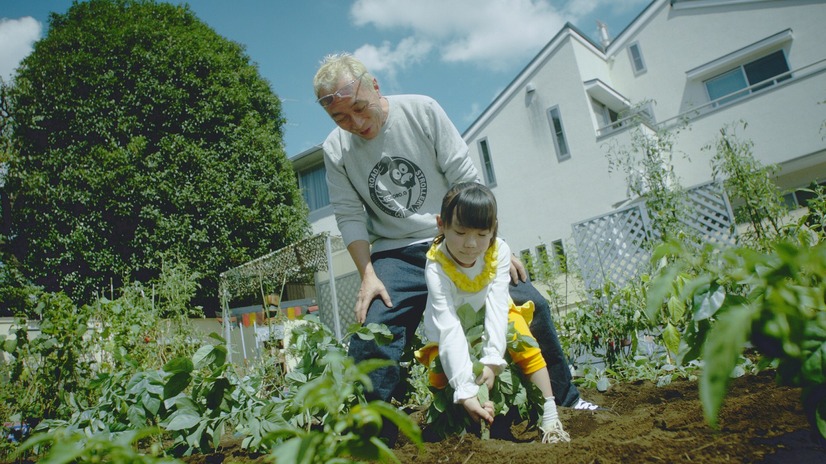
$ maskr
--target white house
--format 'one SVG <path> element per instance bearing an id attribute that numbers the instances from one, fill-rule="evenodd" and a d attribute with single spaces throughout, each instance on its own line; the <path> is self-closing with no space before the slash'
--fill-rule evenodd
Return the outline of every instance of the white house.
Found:
<path id="1" fill-rule="evenodd" d="M 778 185 L 787 192 L 826 179 L 826 4 L 823 0 L 655 0 L 624 30 L 613 39 L 603 30 L 598 44 L 571 25 L 565 25 L 463 133 L 472 157 L 499 200 L 501 233 L 516 251 L 548 254 L 570 245 L 572 225 L 610 212 L 629 200 L 624 172 L 609 172 L 607 146 L 628 146 L 633 129 L 621 116 L 627 110 L 648 101 L 652 127 L 674 127 L 677 121 L 687 120 L 690 128 L 675 135 L 675 150 L 689 157 L 674 156 L 675 170 L 684 188 L 711 181 L 710 151 L 701 149 L 715 141 L 721 128 L 741 120 L 749 124 L 736 135 L 753 142 L 754 156 L 765 165 L 776 164 L 781 168 Z M 337 233 L 324 182 L 321 148 L 315 147 L 291 158 L 312 212 L 311 219 L 315 231 Z"/>

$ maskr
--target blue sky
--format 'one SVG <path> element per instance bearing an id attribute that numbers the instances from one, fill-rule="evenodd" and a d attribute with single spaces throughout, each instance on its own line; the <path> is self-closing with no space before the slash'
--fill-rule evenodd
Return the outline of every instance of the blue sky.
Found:
<path id="1" fill-rule="evenodd" d="M 416 93 L 430 95 L 439 101 L 460 132 L 464 131 L 558 31 L 569 21 L 596 41 L 598 20 L 606 24 L 612 38 L 620 33 L 652 0 L 192 0 L 187 2 L 198 17 L 221 35 L 246 47 L 246 52 L 279 97 L 286 117 L 285 146 L 287 154 L 291 157 L 323 141 L 334 125 L 314 100 L 311 81 L 320 60 L 329 53 L 350 52 L 361 58 L 377 78 L 383 94 Z M 0 75 L 7 81 L 21 59 L 31 52 L 32 44 L 47 33 L 49 12 L 65 13 L 72 4 L 72 0 L 1 0 L 0 5 Z"/>

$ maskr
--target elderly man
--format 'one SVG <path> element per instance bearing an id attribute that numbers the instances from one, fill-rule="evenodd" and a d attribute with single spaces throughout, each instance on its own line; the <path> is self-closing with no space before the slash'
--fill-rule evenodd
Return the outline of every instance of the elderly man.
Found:
<path id="1" fill-rule="evenodd" d="M 326 56 L 314 77 L 314 89 L 319 103 L 337 125 L 324 142 L 323 147 L 329 192 L 339 230 L 362 279 L 355 310 L 358 322 L 385 324 L 395 337 L 390 344 L 381 346 L 355 337 L 350 341 L 349 355 L 357 361 L 378 358 L 396 361 L 396 365 L 375 371 L 371 375 L 374 397 L 387 401 L 404 396 L 404 388 L 398 363 L 404 350 L 416 340 L 415 331 L 422 318 L 427 295 L 424 271 L 427 250 L 437 232 L 436 219 L 444 193 L 456 182 L 478 181 L 478 173 L 468 155 L 468 147 L 439 104 L 430 97 L 419 95 L 382 95 L 377 81 L 360 61 L 348 54 Z M 527 280 L 523 265 L 512 257 L 510 295 L 517 305 L 532 299 L 537 308 L 530 327 L 546 360 L 557 402 L 563 406 L 591 410 L 598 407 L 580 398 L 558 339 L 547 301 Z"/>

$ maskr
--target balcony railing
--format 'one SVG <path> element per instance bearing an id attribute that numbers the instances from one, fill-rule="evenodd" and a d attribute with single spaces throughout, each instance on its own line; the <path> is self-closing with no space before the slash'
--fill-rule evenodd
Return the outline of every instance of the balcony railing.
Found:
<path id="1" fill-rule="evenodd" d="M 780 74 L 727 94 L 657 123 L 652 122 L 644 115 L 640 115 L 645 109 L 639 109 L 620 119 L 597 129 L 597 137 L 603 137 L 626 127 L 642 123 L 652 129 L 668 127 L 678 122 L 689 121 L 727 106 L 750 96 L 761 92 L 767 89 L 777 88 L 790 84 L 807 77 L 826 71 L 826 57 L 808 65 Z"/>

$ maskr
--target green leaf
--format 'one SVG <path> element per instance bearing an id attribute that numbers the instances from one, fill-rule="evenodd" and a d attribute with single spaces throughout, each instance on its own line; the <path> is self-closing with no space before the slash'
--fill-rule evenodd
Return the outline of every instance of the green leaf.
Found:
<path id="1" fill-rule="evenodd" d="M 225 364 L 226 356 L 226 347 L 222 345 L 205 345 L 198 349 L 192 357 L 192 362 L 195 368 L 200 369 L 207 367 L 210 367 L 214 369 L 222 366 Z"/>
<path id="2" fill-rule="evenodd" d="M 127 419 L 133 427 L 142 427 L 146 426 L 147 422 L 146 411 L 141 405 L 133 404 L 129 406 L 127 412 Z"/>
<path id="3" fill-rule="evenodd" d="M 682 265 L 677 264 L 673 264 L 663 269 L 661 273 L 657 274 L 653 280 L 649 289 L 646 310 L 646 315 L 651 323 L 657 323 L 660 309 L 666 300 L 672 289 L 672 283 L 681 270 Z"/>
<path id="4" fill-rule="evenodd" d="M 667 301 L 667 307 L 670 321 L 676 323 L 681 321 L 683 316 L 685 312 L 685 302 L 676 296 L 671 296 Z"/>
<path id="5" fill-rule="evenodd" d="M 195 368 L 201 369 L 209 362 L 210 356 L 212 353 L 212 345 L 204 345 L 196 351 L 196 352 L 192 357 L 192 362 Z"/>
<path id="6" fill-rule="evenodd" d="M 676 327 L 669 322 L 663 331 L 662 335 L 663 341 L 666 347 L 670 352 L 675 354 L 679 352 L 680 344 L 680 334 Z"/>
<path id="7" fill-rule="evenodd" d="M 726 297 L 726 293 L 724 288 L 716 285 L 706 287 L 704 290 L 695 293 L 693 298 L 694 306 L 693 320 L 696 321 L 707 319 L 715 315 L 718 310 L 722 307 Z"/>
<path id="8" fill-rule="evenodd" d="M 400 432 L 406 436 L 421 448 L 423 443 L 421 434 L 421 430 L 418 424 L 411 417 L 390 404 L 382 401 L 371 401 L 366 407 L 376 410 L 384 417 L 390 420 L 398 427 Z"/>
<path id="9" fill-rule="evenodd" d="M 805 359 L 802 368 L 803 377 L 809 381 L 818 384 L 822 384 L 826 383 L 826 342 L 824 342 Z"/>
<path id="10" fill-rule="evenodd" d="M 465 303 L 456 310 L 460 323 L 465 330 L 475 327 L 484 321 L 484 310 L 476 311 L 474 309 L 469 303 Z"/>
<path id="11" fill-rule="evenodd" d="M 187 430 L 197 425 L 201 420 L 201 416 L 193 411 L 191 410 L 176 410 L 171 416 L 164 428 L 169 431 Z"/>
<path id="12" fill-rule="evenodd" d="M 158 411 L 160 410 L 161 400 L 156 397 L 147 395 L 142 399 L 143 406 L 147 411 L 153 415 L 157 415 Z"/>
<path id="13" fill-rule="evenodd" d="M 734 306 L 722 313 L 711 329 L 703 349 L 703 356 L 706 364 L 700 379 L 700 396 L 706 420 L 712 427 L 716 427 L 718 414 L 723 401 L 731 374 L 750 334 L 753 319 L 757 310 L 750 305 Z"/>
<path id="14" fill-rule="evenodd" d="M 177 372 L 170 377 L 164 385 L 163 391 L 164 399 L 173 398 L 185 390 L 189 385 L 192 378 L 189 372 Z"/>
<path id="15" fill-rule="evenodd" d="M 206 406 L 211 409 L 217 409 L 223 401 L 227 390 L 231 389 L 229 380 L 225 378 L 219 378 L 214 383 L 206 395 Z"/>
<path id="16" fill-rule="evenodd" d="M 163 367 L 163 371 L 171 374 L 182 373 L 190 373 L 194 369 L 193 362 L 189 358 L 183 357 L 179 357 L 173 359 L 166 363 Z"/>

